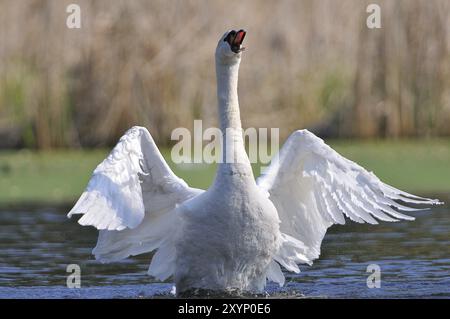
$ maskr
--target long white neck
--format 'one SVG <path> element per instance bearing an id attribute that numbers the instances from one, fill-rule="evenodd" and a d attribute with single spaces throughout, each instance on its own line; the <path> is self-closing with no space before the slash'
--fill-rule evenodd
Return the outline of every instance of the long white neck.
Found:
<path id="1" fill-rule="evenodd" d="M 219 166 L 215 182 L 225 180 L 235 182 L 250 181 L 254 183 L 254 178 L 250 163 L 244 147 L 243 134 L 240 116 L 238 97 L 238 82 L 239 60 L 232 64 L 225 63 L 216 58 L 217 93 L 219 110 L 220 124 L 223 136 L 222 153 L 222 160 Z"/>
<path id="2" fill-rule="evenodd" d="M 219 61 L 216 61 L 217 92 L 221 130 L 225 132 L 226 129 L 231 129 L 242 130 L 238 98 L 238 82 L 239 62 L 231 65 L 223 64 Z"/>

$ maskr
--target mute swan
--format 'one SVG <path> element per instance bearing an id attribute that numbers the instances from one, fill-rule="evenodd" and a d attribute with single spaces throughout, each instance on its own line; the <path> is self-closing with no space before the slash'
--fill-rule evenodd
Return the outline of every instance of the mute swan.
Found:
<path id="1" fill-rule="evenodd" d="M 345 215 L 354 222 L 376 224 L 380 221 L 414 220 L 401 212 L 416 210 L 398 203 L 425 204 L 439 204 L 437 200 L 414 196 L 383 183 L 372 173 L 340 155 L 307 130 L 296 131 L 288 139 L 265 173 L 256 182 L 244 147 L 237 94 L 239 66 L 243 49 L 242 45 L 246 32 L 233 30 L 225 33 L 219 41 L 215 54 L 217 81 L 217 91 L 221 128 L 230 143 L 223 143 L 223 159 L 232 154 L 234 161 L 220 162 L 213 185 L 206 191 L 190 187 L 173 173 L 159 152 L 149 132 L 144 127 L 132 127 L 121 139 L 106 159 L 95 169 L 86 189 L 68 215 L 83 214 L 78 222 L 82 225 L 92 225 L 101 231 L 93 255 L 102 262 L 112 262 L 134 255 L 156 250 L 147 273 L 163 281 L 173 276 L 178 293 L 199 289 L 221 291 L 234 290 L 252 292 L 263 292 L 267 279 L 283 285 L 285 280 L 280 265 L 289 271 L 299 273 L 298 264 L 309 264 L 320 255 L 321 242 L 328 228 L 334 224 L 345 224 Z"/>

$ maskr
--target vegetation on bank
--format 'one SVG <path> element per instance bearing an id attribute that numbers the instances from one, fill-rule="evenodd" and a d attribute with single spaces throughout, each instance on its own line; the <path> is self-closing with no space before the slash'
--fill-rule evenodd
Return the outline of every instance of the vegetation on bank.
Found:
<path id="1" fill-rule="evenodd" d="M 159 145 L 167 145 L 173 127 L 191 127 L 194 119 L 203 119 L 209 128 L 217 119 L 215 87 L 214 52 L 218 38 L 230 27 L 245 27 L 248 32 L 239 81 L 242 119 L 246 127 L 279 127 L 283 139 L 295 129 L 307 127 L 333 137 L 407 137 L 450 136 L 450 66 L 448 57 L 450 53 L 450 2 L 446 0 L 422 1 L 416 0 L 400 1 L 376 0 L 382 9 L 382 29 L 367 29 L 367 2 L 356 0 L 328 1 L 260 1 L 256 0 L 184 1 L 141 0 L 129 1 L 95 0 L 78 0 L 82 13 L 82 29 L 65 28 L 68 1 L 32 0 L 26 1 L 0 1 L 0 148 L 16 148 L 103 147 L 113 144 L 126 128 L 137 124 L 152 128 L 152 134 Z M 230 8 L 240 8 L 236 14 L 224 14 Z"/>
<path id="2" fill-rule="evenodd" d="M 85 187 L 94 168 L 107 154 L 110 150 L 79 150 L 43 152 L 32 152 L 27 150 L 0 152 L 0 206 L 18 206 L 30 204 L 71 204 L 76 200 Z M 331 146 L 345 156 L 357 162 L 366 168 L 373 171 L 384 181 L 407 191 L 424 194 L 450 192 L 450 139 L 440 140 L 435 139 L 416 141 L 373 141 L 369 142 L 353 141 L 330 141 Z M 208 187 L 214 177 L 215 166 L 203 164 L 175 165 L 170 161 L 170 149 L 164 149 L 163 154 L 177 175 L 183 178 L 192 186 L 202 188 Z M 254 166 L 255 175 L 259 175 L 259 165 Z"/>

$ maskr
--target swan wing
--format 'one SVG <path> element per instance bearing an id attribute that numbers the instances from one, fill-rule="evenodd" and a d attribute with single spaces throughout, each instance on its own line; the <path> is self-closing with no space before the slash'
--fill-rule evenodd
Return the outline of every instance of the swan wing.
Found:
<path id="1" fill-rule="evenodd" d="M 409 204 L 439 204 L 437 200 L 419 197 L 399 190 L 382 182 L 372 173 L 340 155 L 326 144 L 318 137 L 306 130 L 301 130 L 293 133 L 288 139 L 278 155 L 274 157 L 271 164 L 257 182 L 259 187 L 266 191 L 277 210 L 281 221 L 280 229 L 284 235 L 282 244 L 278 254 L 274 259 L 290 271 L 299 272 L 297 264 L 302 263 L 311 263 L 313 259 L 319 258 L 321 242 L 328 228 L 334 224 L 345 224 L 345 217 L 359 223 L 377 224 L 378 220 L 392 222 L 400 220 L 411 220 L 415 219 L 401 212 L 419 210 L 405 206 Z"/>
<path id="2" fill-rule="evenodd" d="M 171 170 L 160 153 L 147 129 L 142 127 L 133 127 L 125 133 L 105 160 L 96 167 L 86 189 L 68 215 L 70 217 L 75 214 L 83 214 L 78 222 L 82 225 L 91 225 L 100 230 L 122 230 L 126 228 L 136 228 L 142 221 L 146 213 L 159 210 L 160 206 L 164 206 L 168 203 L 176 203 L 182 201 L 192 193 L 190 189 L 184 181 L 176 176 Z"/>
<path id="3" fill-rule="evenodd" d="M 91 225 L 100 230 L 97 244 L 93 251 L 95 258 L 103 262 L 110 262 L 120 260 L 135 255 L 157 250 L 152 259 L 149 270 L 149 274 L 164 281 L 173 273 L 175 257 L 174 239 L 179 222 L 176 210 L 177 205 L 203 192 L 204 191 L 188 187 L 186 183 L 172 172 L 156 146 L 148 130 L 142 127 L 134 127 L 127 131 L 105 160 L 95 169 L 86 189 L 68 215 L 79 214 L 83 215 L 78 222 L 82 225 Z"/>

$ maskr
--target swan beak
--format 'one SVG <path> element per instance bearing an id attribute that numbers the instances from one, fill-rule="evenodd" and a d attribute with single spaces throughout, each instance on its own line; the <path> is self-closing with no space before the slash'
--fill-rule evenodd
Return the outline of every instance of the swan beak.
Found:
<path id="1" fill-rule="evenodd" d="M 246 34 L 246 31 L 241 29 L 237 32 L 233 42 L 233 45 L 238 46 L 240 47 L 242 44 Z"/>
<path id="2" fill-rule="evenodd" d="M 243 51 L 245 49 L 242 45 L 244 39 L 246 34 L 245 30 L 242 29 L 238 31 L 231 31 L 225 39 L 229 44 L 231 49 L 234 53 L 238 53 Z"/>

